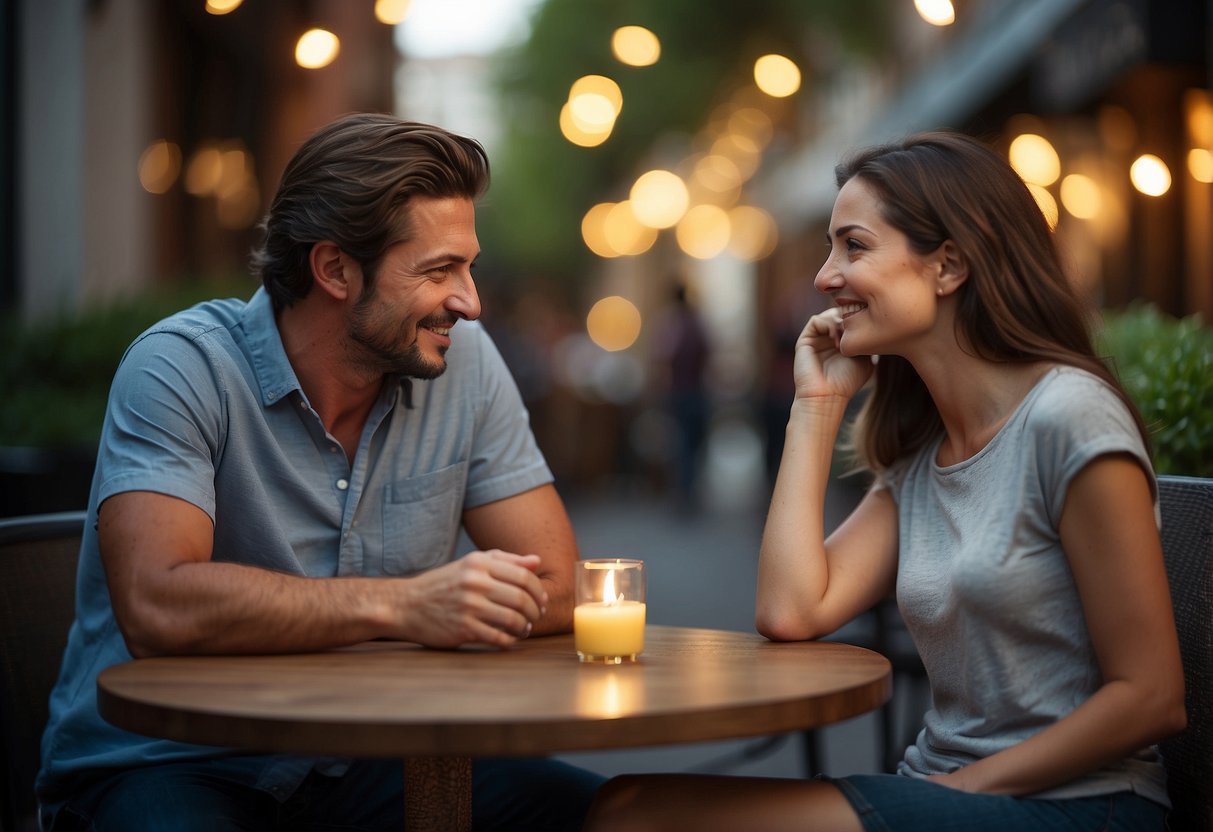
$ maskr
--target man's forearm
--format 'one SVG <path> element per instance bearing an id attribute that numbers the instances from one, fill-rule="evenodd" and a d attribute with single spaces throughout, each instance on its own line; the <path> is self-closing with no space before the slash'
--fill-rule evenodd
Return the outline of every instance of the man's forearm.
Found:
<path id="1" fill-rule="evenodd" d="M 115 607 L 131 655 L 211 653 L 298 652 L 341 646 L 391 634 L 394 608 L 389 596 L 407 594 L 406 579 L 335 578 L 321 579 L 290 575 L 239 564 L 209 562 L 180 564 L 153 581 L 148 580 L 128 603 Z"/>

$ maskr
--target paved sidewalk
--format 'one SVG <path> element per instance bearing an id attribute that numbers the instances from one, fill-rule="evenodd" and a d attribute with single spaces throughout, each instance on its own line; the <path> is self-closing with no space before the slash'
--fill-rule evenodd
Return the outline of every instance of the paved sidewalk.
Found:
<path id="1" fill-rule="evenodd" d="M 604 497 L 565 495 L 583 557 L 636 557 L 645 560 L 648 577 L 648 622 L 654 624 L 703 627 L 753 632 L 757 558 L 765 509 L 743 506 L 730 509 L 715 508 L 690 515 L 676 511 L 663 497 L 645 494 Z M 781 737 L 562 755 L 562 759 L 602 773 L 693 771 L 800 778 L 806 776 L 802 738 L 799 734 Z M 870 714 L 822 730 L 825 774 L 837 775 L 879 771 L 876 719 Z"/>

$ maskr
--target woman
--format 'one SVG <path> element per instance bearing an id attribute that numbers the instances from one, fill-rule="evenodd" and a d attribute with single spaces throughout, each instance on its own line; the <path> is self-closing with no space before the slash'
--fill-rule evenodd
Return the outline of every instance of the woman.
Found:
<path id="1" fill-rule="evenodd" d="M 931 132 L 859 153 L 837 169 L 838 193 L 827 236 L 830 252 L 814 283 L 835 305 L 809 320 L 798 340 L 794 369 L 796 392 L 760 555 L 756 626 L 771 640 L 814 639 L 830 633 L 893 591 L 928 670 L 934 701 L 921 732 L 894 774 L 805 781 L 671 775 L 617 778 L 600 792 L 589 828 L 731 830 L 1162 830 L 1168 805 L 1163 768 L 1152 744 L 1185 727 L 1182 672 L 1156 523 L 1155 484 L 1140 416 L 1093 351 L 1079 302 L 1066 281 L 1050 230 L 1022 181 L 1001 158 L 973 138 Z M 875 484 L 846 521 L 825 540 L 822 517 L 830 461 L 845 406 L 874 373 L 876 381 L 851 437 L 862 462 L 875 473 Z"/>

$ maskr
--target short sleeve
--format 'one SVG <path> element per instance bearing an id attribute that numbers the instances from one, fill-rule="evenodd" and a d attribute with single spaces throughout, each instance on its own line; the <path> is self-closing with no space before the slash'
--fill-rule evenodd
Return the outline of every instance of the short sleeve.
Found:
<path id="1" fill-rule="evenodd" d="M 1122 453 L 1132 456 L 1143 468 L 1156 499 L 1157 487 L 1149 454 L 1132 415 L 1124 402 L 1105 382 L 1086 372 L 1069 368 L 1062 370 L 1064 383 L 1050 385 L 1033 408 L 1029 423 L 1036 440 L 1037 465 L 1045 480 L 1046 492 L 1049 496 L 1047 509 L 1051 523 L 1059 523 L 1070 483 L 1080 471 L 1100 456 Z"/>
<path id="2" fill-rule="evenodd" d="M 153 491 L 184 499 L 215 517 L 214 469 L 221 450 L 223 396 L 212 365 L 201 343 L 180 333 L 160 331 L 145 334 L 129 347 L 114 377 L 98 457 L 99 488 L 98 505 L 108 497 L 123 492 L 139 490 Z"/>
<path id="3" fill-rule="evenodd" d="M 531 431 L 529 416 L 515 382 L 498 350 L 480 325 L 468 328 L 476 333 L 479 374 L 479 404 L 469 468 L 465 507 L 474 507 L 515 495 L 552 481 L 553 477 Z"/>

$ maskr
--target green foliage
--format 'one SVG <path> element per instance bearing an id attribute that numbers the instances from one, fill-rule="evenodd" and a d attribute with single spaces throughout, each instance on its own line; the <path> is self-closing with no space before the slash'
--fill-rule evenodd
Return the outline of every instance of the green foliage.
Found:
<path id="1" fill-rule="evenodd" d="M 1197 315 L 1180 320 L 1164 315 L 1148 304 L 1134 304 L 1122 311 L 1106 314 L 1098 342 L 1103 354 L 1111 356 L 1114 368 L 1152 433 L 1155 466 L 1158 473 L 1213 477 L 1213 329 L 1202 326 Z"/>
<path id="2" fill-rule="evenodd" d="M 0 389 L 5 390 L 0 410 L 0 445 L 28 447 L 94 447 L 99 437 L 111 380 L 125 349 L 138 334 L 163 317 L 203 299 L 225 295 L 249 296 L 253 292 L 249 282 L 194 283 L 189 288 L 152 292 L 27 327 L 12 320 L 0 322 Z"/>

